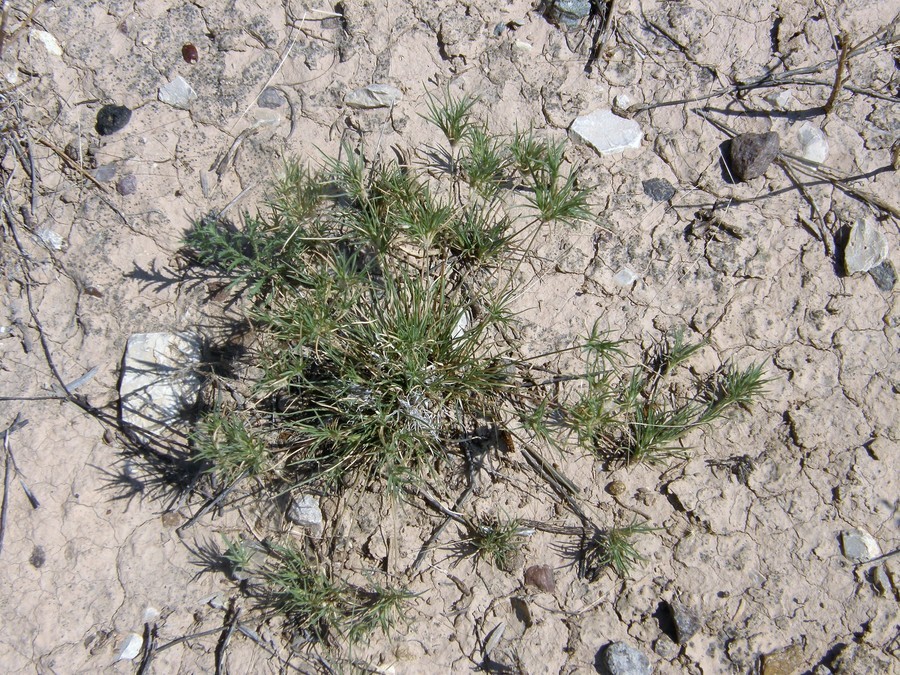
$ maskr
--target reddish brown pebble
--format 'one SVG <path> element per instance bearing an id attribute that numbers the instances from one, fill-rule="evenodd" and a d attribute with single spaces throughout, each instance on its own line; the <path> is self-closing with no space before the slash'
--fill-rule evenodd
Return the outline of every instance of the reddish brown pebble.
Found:
<path id="1" fill-rule="evenodd" d="M 185 62 L 190 64 L 194 64 L 198 62 L 199 58 L 199 54 L 197 49 L 192 43 L 186 43 L 182 48 L 182 56 Z"/>
<path id="2" fill-rule="evenodd" d="M 548 565 L 536 565 L 530 567 L 525 570 L 524 575 L 526 585 L 533 586 L 545 592 L 550 593 L 554 592 L 556 588 L 552 570 Z"/>

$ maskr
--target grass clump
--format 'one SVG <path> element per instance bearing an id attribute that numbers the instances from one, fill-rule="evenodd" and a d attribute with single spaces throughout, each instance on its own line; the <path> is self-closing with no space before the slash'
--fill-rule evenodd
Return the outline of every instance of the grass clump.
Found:
<path id="1" fill-rule="evenodd" d="M 468 531 L 468 536 L 463 542 L 469 554 L 488 561 L 500 570 L 511 571 L 514 567 L 527 535 L 530 531 L 522 525 L 521 521 L 517 519 L 503 519 L 494 517 L 477 521 L 469 518 L 466 523 Z"/>
<path id="2" fill-rule="evenodd" d="M 587 190 L 564 161 L 564 146 L 528 132 L 495 137 L 474 120 L 475 99 L 445 93 L 442 100 L 429 94 L 427 118 L 442 132 L 451 149 L 430 154 L 442 170 L 435 173 L 366 156 L 361 148 L 345 147 L 316 171 L 289 163 L 264 212 L 245 217 L 243 229 L 209 217 L 198 222 L 185 239 L 193 257 L 244 290 L 257 342 L 259 376 L 246 411 L 209 413 L 200 420 L 192 439 L 195 456 L 217 478 L 231 485 L 249 476 L 285 495 L 301 485 L 322 494 L 374 484 L 389 494 L 419 494 L 414 485 L 437 495 L 464 464 L 476 473 L 470 448 L 488 443 L 480 429 L 504 429 L 518 417 L 517 435 L 527 440 L 527 465 L 548 481 L 585 524 L 578 488 L 533 449 L 534 444 L 566 452 L 577 446 L 607 460 L 656 464 L 687 455 L 680 442 L 687 432 L 714 422 L 735 405 L 746 406 L 762 393 L 766 382 L 760 365 L 742 371 L 729 366 L 687 398 L 670 385 L 681 365 L 701 348 L 678 333 L 636 364 L 627 363 L 626 345 L 594 329 L 573 348 L 583 354 L 577 373 L 553 371 L 541 382 L 533 359 L 524 359 L 510 339 L 518 274 L 538 234 L 550 224 L 592 220 Z M 411 595 L 406 590 L 352 585 L 326 566 L 313 563 L 294 546 L 267 545 L 271 559 L 257 574 L 267 590 L 268 604 L 315 639 L 356 641 L 375 629 L 388 630 Z M 520 520 L 466 521 L 466 551 L 503 569 L 510 568 L 527 536 Z M 641 558 L 630 541 L 654 528 L 638 522 L 598 533 L 589 540 L 584 557 L 593 570 L 609 565 L 622 576 Z M 240 549 L 229 550 L 236 570 L 248 574 Z"/>
<path id="3" fill-rule="evenodd" d="M 242 418 L 235 413 L 225 414 L 215 410 L 203 417 L 197 425 L 192 438 L 195 459 L 203 465 L 206 471 L 214 474 L 225 483 L 231 483 L 243 476 L 258 476 L 266 471 L 268 452 L 265 443 L 259 438 L 248 431 Z"/>
<path id="4" fill-rule="evenodd" d="M 267 583 L 266 600 L 269 606 L 289 619 L 296 630 L 313 640 L 323 642 L 345 641 L 353 645 L 377 630 L 387 633 L 400 618 L 402 609 L 414 595 L 403 589 L 386 587 L 375 584 L 368 588 L 362 588 L 333 577 L 325 570 L 311 564 L 303 553 L 293 546 L 280 546 L 272 549 L 273 559 L 261 574 Z"/>
<path id="5" fill-rule="evenodd" d="M 634 566 L 646 560 L 636 549 L 633 542 L 635 536 L 651 532 L 657 529 L 649 526 L 645 523 L 635 520 L 629 525 L 596 532 L 586 544 L 582 554 L 582 569 L 585 576 L 595 578 L 603 568 L 610 567 L 619 576 L 626 577 Z"/>
<path id="6" fill-rule="evenodd" d="M 727 364 L 712 377 L 713 386 L 695 382 L 687 395 L 677 394 L 668 386 L 678 367 L 703 348 L 704 342 L 691 343 L 685 340 L 682 331 L 676 331 L 670 339 L 659 343 L 641 362 L 629 368 L 623 366 L 622 343 L 609 340 L 598 334 L 596 328 L 584 339 L 585 359 L 587 366 L 581 389 L 573 401 L 560 409 L 564 424 L 579 446 L 605 458 L 629 464 L 637 463 L 660 464 L 689 457 L 688 449 L 681 445 L 682 438 L 693 430 L 708 426 L 736 405 L 747 406 L 764 393 L 767 381 L 761 364 L 741 370 Z"/>

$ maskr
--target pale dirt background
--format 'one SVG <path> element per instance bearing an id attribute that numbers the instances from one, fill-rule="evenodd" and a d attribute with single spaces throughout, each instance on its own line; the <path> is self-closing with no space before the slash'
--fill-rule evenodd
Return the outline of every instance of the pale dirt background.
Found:
<path id="1" fill-rule="evenodd" d="M 481 641 L 498 622 L 508 624 L 493 659 L 526 673 L 592 673 L 598 651 L 612 640 L 625 640 L 648 653 L 656 673 L 756 673 L 761 656 L 793 646 L 794 666 L 779 672 L 810 672 L 856 641 L 872 660 L 858 672 L 898 671 L 897 558 L 884 565 L 893 587 L 881 593 L 840 554 L 839 533 L 864 527 L 888 553 L 900 544 L 898 505 L 898 293 L 879 291 L 868 275 L 844 278 L 840 265 L 798 221 L 810 208 L 777 166 L 749 184 L 727 185 L 718 154 L 725 135 L 690 111 L 701 103 L 661 108 L 635 116 L 646 135 L 640 149 L 607 158 L 570 143 L 566 153 L 592 186 L 598 224 L 552 228 L 538 244 L 542 260 L 521 299 L 524 336 L 541 348 L 568 345 L 599 318 L 603 327 L 644 347 L 679 325 L 711 340 L 694 365 L 703 374 L 729 358 L 741 364 L 764 360 L 775 379 L 763 401 L 704 435 L 691 436 L 695 459 L 663 469 L 640 466 L 610 473 L 589 457 L 569 458 L 560 466 L 585 492 L 585 501 L 603 523 L 626 523 L 640 509 L 661 530 L 638 541 L 649 561 L 624 581 L 607 572 L 591 585 L 580 579 L 561 547 L 573 541 L 536 533 L 525 548 L 524 565 L 550 564 L 557 574 L 555 594 L 523 588 L 522 566 L 510 573 L 450 557 L 458 530 L 450 526 L 410 587 L 419 593 L 405 625 L 389 639 L 378 635 L 349 656 L 390 673 L 471 672 L 481 661 Z M 87 182 L 38 141 L 32 147 L 39 175 L 34 221 L 65 239 L 65 250 L 49 252 L 20 222 L 18 231 L 32 259 L 34 302 L 57 367 L 67 381 L 96 366 L 98 374 L 80 390 L 96 406 L 115 412 L 119 366 L 127 337 L 139 331 L 199 330 L 212 338 L 222 306 L 204 287 L 148 281 L 148 270 L 178 279 L 176 250 L 190 221 L 241 196 L 228 215 L 256 207 L 284 157 L 316 158 L 362 138 L 370 155 L 440 141 L 423 119 L 424 92 L 445 85 L 480 97 L 476 113 L 500 133 L 530 126 L 559 139 L 574 117 L 611 104 L 618 93 L 640 103 L 697 96 L 779 64 L 795 68 L 833 58 L 832 31 L 858 42 L 895 18 L 897 2 L 701 0 L 616 2 L 615 30 L 591 73 L 583 72 L 591 35 L 555 28 L 526 1 L 343 0 L 343 20 L 315 13 L 334 8 L 308 1 L 90 2 L 44 2 L 32 26 L 56 36 L 63 53 L 56 57 L 28 30 L 7 43 L 2 61 L 7 125 L 16 101 L 32 136 L 61 148 L 75 139 L 95 147 L 96 163 L 138 177 L 137 193 L 125 197 Z M 128 633 L 142 633 L 146 608 L 158 609 L 158 644 L 223 625 L 224 611 L 208 604 L 212 595 L 243 608 L 242 621 L 302 672 L 325 668 L 290 653 L 277 622 L 265 621 L 222 574 L 203 573 L 190 549 L 241 531 L 234 512 L 175 533 L 196 505 L 168 514 L 166 496 L 139 480 L 137 495 L 119 480 L 129 470 L 116 435 L 71 404 L 42 401 L 0 401 L 0 427 L 21 413 L 30 423 L 9 437 L 21 474 L 42 504 L 34 511 L 15 480 L 10 485 L 7 532 L 0 561 L 0 671 L 64 673 L 132 672 L 139 661 L 114 663 Z M 828 166 L 854 175 L 890 165 L 890 147 L 899 134 L 897 42 L 852 61 L 851 82 L 889 99 L 844 92 L 831 115 L 809 117 L 829 138 Z M 350 506 L 326 500 L 324 549 L 357 575 L 404 571 L 438 520 L 419 506 L 364 494 Z M 18 252 L 8 233 L 3 239 L 0 359 L 0 396 L 52 395 L 53 383 L 26 300 Z M 552 493 L 514 456 L 498 459 L 469 509 L 573 524 Z M 778 112 L 766 98 L 782 88 L 711 100 L 737 131 L 778 130 L 788 151 L 795 148 L 800 116 Z M 214 672 L 219 631 L 156 654 L 151 673 Z M 658 617 L 660 603 L 678 596 L 697 609 L 703 626 L 682 650 L 668 643 Z M 345 93 L 374 81 L 398 86 L 405 96 L 393 110 L 351 111 L 341 105 Z M 238 632 L 225 655 L 230 672 L 276 672 L 286 667 Z M 836 216 L 835 230 L 873 210 L 826 184 L 807 188 L 821 212 Z M 684 237 L 697 211 L 719 201 L 745 236 Z M 101 139 L 93 129 L 98 108 L 112 101 L 135 110 L 125 130 Z M 23 167 L 8 149 L 2 163 L 15 215 L 32 197 Z M 187 113 L 158 102 L 156 90 L 180 73 L 199 94 Z M 887 170 L 856 184 L 897 206 L 898 174 Z M 791 86 L 795 112 L 823 105 L 829 86 Z M 655 203 L 642 192 L 641 180 L 663 177 L 679 190 L 670 203 Z M 756 463 L 747 483 L 706 463 L 741 455 Z M 291 103 L 274 111 L 254 105 L 269 77 Z M 233 165 L 219 178 L 210 167 L 252 124 Z M 535 624 L 526 629 L 510 607 L 513 596 L 527 597 Z M 618 287 L 611 278 L 626 264 L 641 276 L 633 287 Z M 898 221 L 881 221 L 897 268 Z M 628 486 L 617 504 L 602 489 L 613 478 Z M 197 45 L 200 62 L 189 66 L 180 55 L 185 42 Z M 812 78 L 829 82 L 831 69 Z"/>

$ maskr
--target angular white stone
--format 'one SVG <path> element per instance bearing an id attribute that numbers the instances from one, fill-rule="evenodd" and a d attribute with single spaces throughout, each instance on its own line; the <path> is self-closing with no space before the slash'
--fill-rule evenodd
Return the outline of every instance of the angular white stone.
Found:
<path id="1" fill-rule="evenodd" d="M 829 149 L 828 143 L 823 132 L 815 126 L 807 122 L 803 122 L 798 128 L 797 136 L 801 151 L 800 153 L 803 158 L 811 162 L 818 163 L 824 162 L 828 155 Z"/>
<path id="2" fill-rule="evenodd" d="M 349 93 L 345 98 L 345 104 L 350 107 L 361 109 L 370 109 L 384 107 L 391 107 L 401 100 L 402 96 L 402 92 L 397 88 L 390 85 L 382 84 L 372 84 Z"/>
<path id="3" fill-rule="evenodd" d="M 888 243 L 884 235 L 877 226 L 868 219 L 859 219 L 856 224 L 852 227 L 844 253 L 845 270 L 849 276 L 859 272 L 867 272 L 882 263 L 888 257 Z"/>
<path id="4" fill-rule="evenodd" d="M 55 56 L 62 56 L 63 52 L 56 38 L 48 32 L 40 30 L 31 30 L 31 36 L 42 42 L 49 53 Z"/>
<path id="5" fill-rule="evenodd" d="M 119 661 L 126 660 L 133 660 L 140 653 L 143 646 L 143 637 L 134 633 L 130 633 L 126 638 L 123 644 L 123 647 L 117 660 Z"/>
<path id="6" fill-rule="evenodd" d="M 134 428 L 158 434 L 184 421 L 187 412 L 196 404 L 202 380 L 196 369 L 201 357 L 200 339 L 194 334 L 149 333 L 131 335 L 127 344 L 119 390 L 122 422 Z"/>
<path id="7" fill-rule="evenodd" d="M 615 154 L 630 148 L 639 148 L 643 135 L 640 127 L 637 122 L 617 116 L 607 109 L 601 109 L 575 119 L 570 126 L 569 132 L 574 140 L 590 145 L 602 155 Z"/>
<path id="8" fill-rule="evenodd" d="M 187 110 L 193 100 L 197 98 L 197 94 L 186 80 L 179 75 L 174 78 L 173 80 L 159 88 L 158 96 L 160 101 L 176 108 Z"/>
<path id="9" fill-rule="evenodd" d="M 322 535 L 322 513 L 319 504 L 319 497 L 311 495 L 303 495 L 298 499 L 293 499 L 287 514 L 288 520 L 293 523 L 309 529 L 312 535 L 317 537 Z"/>

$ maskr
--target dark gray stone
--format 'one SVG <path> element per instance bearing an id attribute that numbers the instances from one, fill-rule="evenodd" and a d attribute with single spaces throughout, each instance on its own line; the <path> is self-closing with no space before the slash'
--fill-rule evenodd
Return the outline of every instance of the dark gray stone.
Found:
<path id="1" fill-rule="evenodd" d="M 884 260 L 881 264 L 876 266 L 869 270 L 869 274 L 871 275 L 876 285 L 881 291 L 888 292 L 893 290 L 896 280 L 896 272 L 890 260 Z"/>
<path id="2" fill-rule="evenodd" d="M 549 8 L 548 15 L 550 19 L 556 23 L 569 27 L 576 27 L 580 24 L 581 20 L 589 16 L 591 11 L 591 4 L 590 0 L 552 0 Z"/>
<path id="3" fill-rule="evenodd" d="M 650 675 L 651 671 L 648 657 L 639 651 L 622 642 L 613 642 L 603 650 L 599 663 L 601 673 L 608 675 Z"/>
<path id="4" fill-rule="evenodd" d="M 699 631 L 701 624 L 700 617 L 696 611 L 677 598 L 667 602 L 676 628 L 676 638 L 679 644 L 684 644 Z"/>
<path id="5" fill-rule="evenodd" d="M 123 196 L 127 196 L 135 193 L 137 189 L 137 177 L 133 174 L 129 174 L 120 178 L 120 179 L 117 183 L 116 188 L 119 194 Z"/>
<path id="6" fill-rule="evenodd" d="M 658 202 L 667 201 L 675 195 L 676 191 L 675 187 L 665 179 L 655 178 L 642 181 L 644 193 L 652 199 Z"/>
<path id="7" fill-rule="evenodd" d="M 278 90 L 268 86 L 260 95 L 256 102 L 261 108 L 276 109 L 286 104 L 286 97 Z"/>
<path id="8" fill-rule="evenodd" d="M 124 106 L 118 105 L 105 105 L 98 111 L 95 129 L 101 135 L 108 135 L 117 132 L 126 126 L 130 120 L 132 114 L 131 110 Z"/>
<path id="9" fill-rule="evenodd" d="M 777 132 L 769 132 L 761 134 L 751 133 L 738 135 L 731 141 L 730 152 L 730 165 L 735 178 L 741 181 L 748 181 L 763 174 L 778 154 L 780 149 L 780 140 Z"/>

